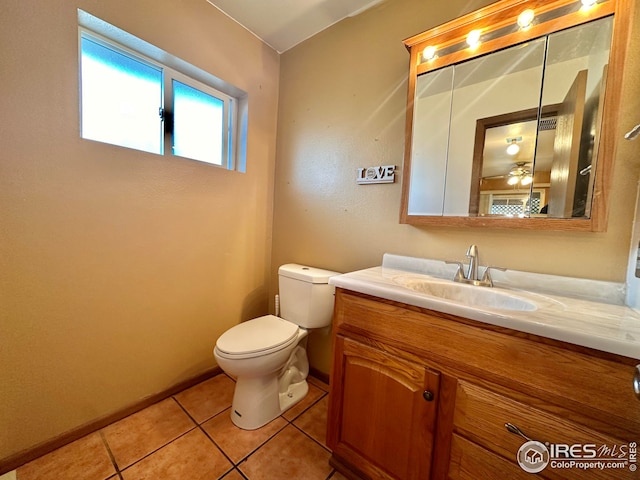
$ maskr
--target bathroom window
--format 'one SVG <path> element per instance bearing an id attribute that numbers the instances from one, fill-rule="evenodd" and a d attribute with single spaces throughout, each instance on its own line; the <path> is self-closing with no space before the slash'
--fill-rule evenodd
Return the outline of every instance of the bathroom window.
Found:
<path id="1" fill-rule="evenodd" d="M 117 30 L 125 40 L 123 44 L 87 28 L 84 24 L 92 24 L 100 29 L 108 24 L 79 10 L 80 36 L 80 82 L 81 136 L 86 139 L 103 142 L 161 155 L 168 155 L 200 161 L 226 168 L 244 171 L 244 156 L 246 136 L 240 127 L 246 122 L 246 94 L 214 77 L 124 32 Z M 133 49 L 131 45 L 141 47 L 144 53 Z M 228 93 L 214 86 L 227 87 Z M 110 26 L 105 31 L 112 32 L 115 27 Z M 183 71 L 176 69 L 174 65 L 183 67 Z M 163 58 L 162 63 L 152 57 Z M 211 80 L 208 84 L 201 80 Z M 168 66 L 167 58 L 172 60 Z"/>

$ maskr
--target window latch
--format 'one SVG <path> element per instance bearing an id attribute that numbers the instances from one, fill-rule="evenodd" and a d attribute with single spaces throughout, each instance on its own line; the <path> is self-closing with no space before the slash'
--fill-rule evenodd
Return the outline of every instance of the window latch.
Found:
<path id="1" fill-rule="evenodd" d="M 159 116 L 162 121 L 164 121 L 164 109 L 163 107 L 159 107 Z"/>

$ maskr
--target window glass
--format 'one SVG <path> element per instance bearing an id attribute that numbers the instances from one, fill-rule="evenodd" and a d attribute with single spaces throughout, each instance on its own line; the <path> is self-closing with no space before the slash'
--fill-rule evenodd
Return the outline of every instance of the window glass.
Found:
<path id="1" fill-rule="evenodd" d="M 224 156 L 225 102 L 216 97 L 173 79 L 173 154 L 222 166 Z"/>
<path id="2" fill-rule="evenodd" d="M 88 139 L 109 143 L 154 153 L 161 154 L 163 143 L 162 120 L 160 115 L 163 99 L 163 82 L 161 69 L 105 46 L 86 37 L 81 37 L 81 67 L 82 137 Z"/>

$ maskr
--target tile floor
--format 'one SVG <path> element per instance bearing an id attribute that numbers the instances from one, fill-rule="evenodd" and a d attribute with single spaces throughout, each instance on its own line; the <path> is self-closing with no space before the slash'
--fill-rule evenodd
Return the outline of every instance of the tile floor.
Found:
<path id="1" fill-rule="evenodd" d="M 309 378 L 309 393 L 301 402 L 267 425 L 255 431 L 241 430 L 232 424 L 229 414 L 235 382 L 229 377 L 221 374 L 108 426 L 2 476 L 0 480 L 213 480 L 278 480 L 345 480 L 343 476 L 332 469 L 328 462 L 330 452 L 325 444 L 325 436 L 328 396 L 328 386 L 315 378 Z"/>

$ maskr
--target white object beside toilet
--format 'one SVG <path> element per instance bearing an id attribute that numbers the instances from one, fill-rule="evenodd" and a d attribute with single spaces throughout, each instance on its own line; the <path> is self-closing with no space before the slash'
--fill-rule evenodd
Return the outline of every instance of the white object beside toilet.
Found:
<path id="1" fill-rule="evenodd" d="M 272 315 L 267 315 L 236 325 L 221 335 L 214 349 L 214 355 L 219 366 L 227 373 L 237 378 L 230 418 L 237 427 L 249 430 L 257 429 L 274 419 L 303 398 L 308 392 L 307 376 L 309 366 L 303 340 L 307 337 L 307 329 L 327 327 L 331 322 L 334 300 L 334 287 L 328 284 L 329 278 L 340 273 L 296 264 L 289 264 L 279 267 L 279 295 L 282 318 Z"/>

